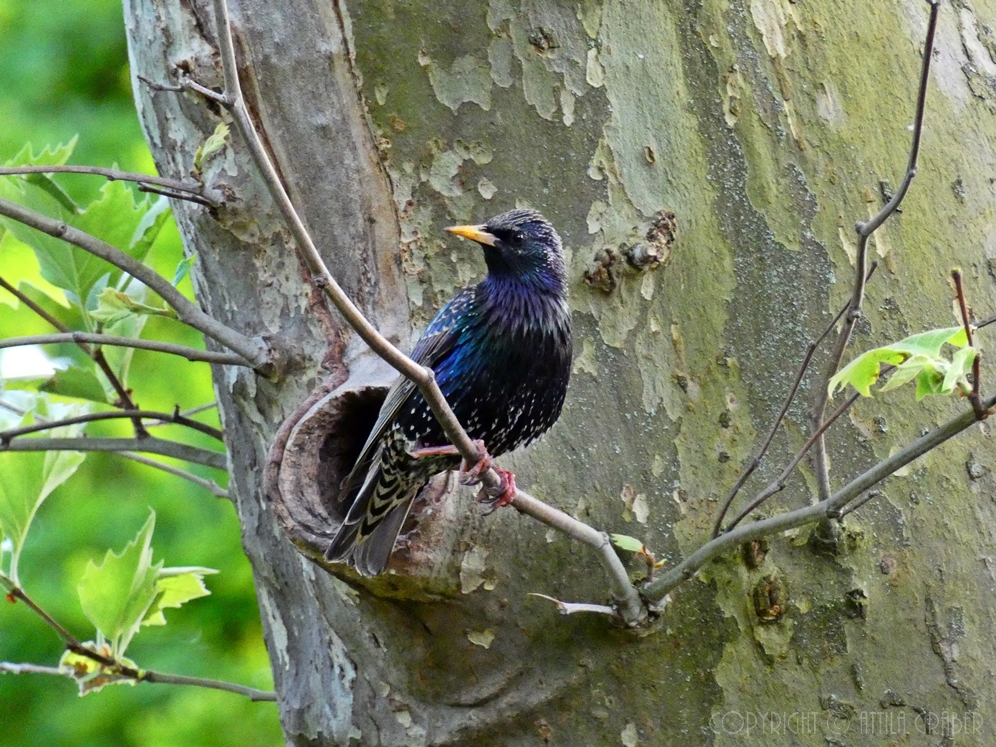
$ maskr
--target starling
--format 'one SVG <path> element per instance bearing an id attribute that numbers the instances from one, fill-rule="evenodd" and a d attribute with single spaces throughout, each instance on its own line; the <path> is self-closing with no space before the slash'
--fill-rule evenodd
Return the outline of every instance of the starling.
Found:
<path id="1" fill-rule="evenodd" d="M 561 240 L 551 224 L 534 210 L 518 209 L 496 216 L 483 225 L 451 227 L 445 230 L 481 244 L 488 272 L 484 281 L 457 294 L 434 318 L 412 352 L 413 360 L 433 370 L 439 387 L 469 436 L 484 447 L 485 458 L 478 465 L 461 467 L 467 483 L 491 466 L 490 456 L 498 456 L 534 440 L 548 430 L 560 416 L 571 370 L 572 338 Z M 390 388 L 376 422 L 353 469 L 342 485 L 341 494 L 350 506 L 343 523 L 326 552 L 326 560 L 347 563 L 366 577 L 385 571 L 396 541 L 416 496 L 434 474 L 460 467 L 463 461 L 447 439 L 419 390 L 403 377 Z M 514 475 L 499 469 L 504 490 L 497 500 L 500 506 L 515 497 Z"/>

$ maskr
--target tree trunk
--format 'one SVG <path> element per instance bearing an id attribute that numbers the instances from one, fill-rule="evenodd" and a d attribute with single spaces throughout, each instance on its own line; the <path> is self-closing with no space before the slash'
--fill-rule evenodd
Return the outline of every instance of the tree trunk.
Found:
<path id="1" fill-rule="evenodd" d="M 561 3 L 550 0 L 414 3 L 233 0 L 231 9 L 243 86 L 270 151 L 331 272 L 382 332 L 405 348 L 452 293 L 484 275 L 479 252 L 441 233 L 451 223 L 478 222 L 521 203 L 539 209 L 557 226 L 569 251 L 576 346 L 574 374 L 562 420 L 541 443 L 508 459 L 522 488 L 601 529 L 635 535 L 671 564 L 706 540 L 721 501 L 777 413 L 803 353 L 851 293 L 855 220 L 874 214 L 905 169 L 927 3 L 799 2 L 780 0 Z M 337 406 L 333 437 L 358 442 L 386 372 L 322 299 L 239 138 L 207 162 L 204 178 L 230 196 L 222 209 L 175 205 L 202 307 L 241 332 L 266 335 L 280 355 L 281 369 L 272 379 L 216 367 L 215 379 L 246 553 L 252 562 L 285 734 L 290 744 L 616 745 L 881 744 L 883 735 L 913 744 L 985 745 L 995 707 L 993 460 L 987 427 L 977 427 L 883 484 L 881 496 L 844 521 L 841 536 L 825 544 L 807 528 L 772 540 L 765 556 L 725 556 L 678 590 L 659 621 L 640 633 L 612 629 L 601 616 L 561 616 L 531 591 L 570 601 L 605 602 L 608 589 L 593 552 L 510 510 L 484 518 L 469 489 L 429 497 L 389 576 L 368 584 L 314 562 L 330 529 L 317 523 L 296 535 L 280 526 L 299 521 L 263 491 L 263 473 L 281 425 L 315 391 Z M 948 271 L 960 264 L 979 319 L 992 313 L 994 244 L 991 240 L 996 100 L 996 1 L 943 6 L 920 171 L 901 213 L 875 237 L 879 261 L 852 349 L 865 350 L 928 328 L 954 325 Z M 125 0 L 131 64 L 140 116 L 162 175 L 184 176 L 222 112 L 193 93 L 155 92 L 136 76 L 171 84 L 177 69 L 220 89 L 213 16 L 207 0 Z M 911 390 L 863 401 L 829 436 L 832 484 L 838 486 L 963 405 L 944 398 L 915 403 Z M 756 484 L 772 479 L 807 436 L 816 376 L 810 376 Z M 814 501 L 815 475 L 808 467 L 763 509 L 770 512 Z M 332 515 L 338 469 L 303 473 Z M 678 240 L 660 229 L 668 212 L 676 216 Z"/>

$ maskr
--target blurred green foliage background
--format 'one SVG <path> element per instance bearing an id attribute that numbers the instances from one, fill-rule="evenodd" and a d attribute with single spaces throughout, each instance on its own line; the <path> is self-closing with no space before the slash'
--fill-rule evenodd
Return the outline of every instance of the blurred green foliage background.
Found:
<path id="1" fill-rule="evenodd" d="M 263 644 L 250 567 L 241 549 L 237 519 L 231 504 L 186 481 L 110 454 L 91 454 L 77 473 L 42 505 L 21 560 L 21 578 L 28 593 L 84 641 L 95 635 L 79 604 L 76 588 L 88 559 L 100 560 L 108 548 L 119 552 L 146 521 L 150 507 L 156 511 L 155 558 L 170 566 L 204 565 L 221 571 L 206 580 L 212 595 L 167 613 L 167 627 L 143 629 L 127 652 L 128 656 L 147 669 L 229 680 L 261 688 L 273 687 L 268 658 Z M 118 0 L 0 0 L 0 162 L 10 159 L 29 141 L 36 150 L 80 136 L 72 161 L 155 173 L 132 103 L 121 5 Z M 113 686 L 80 699 L 71 680 L 39 675 L 0 675 L 0 745 L 143 745 L 241 745 L 281 745 L 276 706 L 217 691 L 163 685 Z M 137 350 L 128 383 L 142 409 L 191 408 L 214 399 L 208 366 Z M 0 660 L 55 666 L 63 649 L 58 638 L 21 604 L 0 604 Z M 23 280 L 42 286 L 33 252 L 7 234 L 0 244 L 0 274 L 15 284 Z M 49 326 L 0 289 L 0 337 L 53 332 Z M 182 255 L 178 233 L 172 223 L 160 235 L 148 261 L 169 278 Z M 151 318 L 142 336 L 202 347 L 200 335 L 169 319 Z M 65 176 L 58 180 L 81 204 L 94 199 L 103 183 L 97 177 Z M 94 435 L 130 435 L 127 420 L 86 429 Z M 203 446 L 210 444 L 172 426 L 156 429 L 156 435 L 181 439 Z M 224 484 L 225 476 L 205 467 L 183 467 Z M 197 416 L 217 426 L 214 411 Z M 189 294 L 189 279 L 180 288 Z"/>

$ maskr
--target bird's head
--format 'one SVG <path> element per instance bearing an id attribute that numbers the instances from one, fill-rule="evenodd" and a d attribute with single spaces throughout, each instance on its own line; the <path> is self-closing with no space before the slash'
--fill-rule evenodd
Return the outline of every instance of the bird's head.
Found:
<path id="1" fill-rule="evenodd" d="M 491 218 L 485 224 L 449 227 L 446 231 L 474 241 L 482 246 L 489 275 L 498 280 L 510 279 L 537 286 L 560 294 L 566 291 L 565 269 L 561 239 L 551 224 L 537 211 L 526 209 L 516 209 Z"/>

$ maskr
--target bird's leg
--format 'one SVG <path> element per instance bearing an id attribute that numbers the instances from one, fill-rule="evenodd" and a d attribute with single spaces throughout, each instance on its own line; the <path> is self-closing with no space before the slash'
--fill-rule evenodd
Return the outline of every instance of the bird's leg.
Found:
<path id="1" fill-rule="evenodd" d="M 460 452 L 453 445 L 446 445 L 442 446 L 425 447 L 416 449 L 410 452 L 411 458 L 418 459 L 440 456 L 460 456 Z"/>
<path id="2" fill-rule="evenodd" d="M 460 483 L 464 485 L 474 485 L 480 481 L 480 476 L 493 467 L 493 459 L 489 454 L 482 440 L 474 440 L 474 445 L 482 456 L 476 464 L 470 465 L 464 458 L 460 467 Z M 461 453 L 453 445 L 444 445 L 440 446 L 422 447 L 410 452 L 412 458 L 419 459 L 443 456 L 452 456 L 461 457 Z"/>
<path id="3" fill-rule="evenodd" d="M 496 495 L 492 495 L 482 488 L 477 497 L 478 502 L 490 507 L 492 511 L 512 503 L 517 492 L 514 474 L 510 471 L 495 467 L 493 461 L 482 440 L 475 440 L 474 444 L 481 456 L 476 464 L 470 465 L 466 460 L 462 462 L 459 473 L 459 480 L 462 485 L 474 485 L 480 482 L 481 475 L 493 468 L 502 480 Z M 460 452 L 452 444 L 443 446 L 423 447 L 410 452 L 412 457 L 416 459 L 443 456 L 460 456 Z"/>

